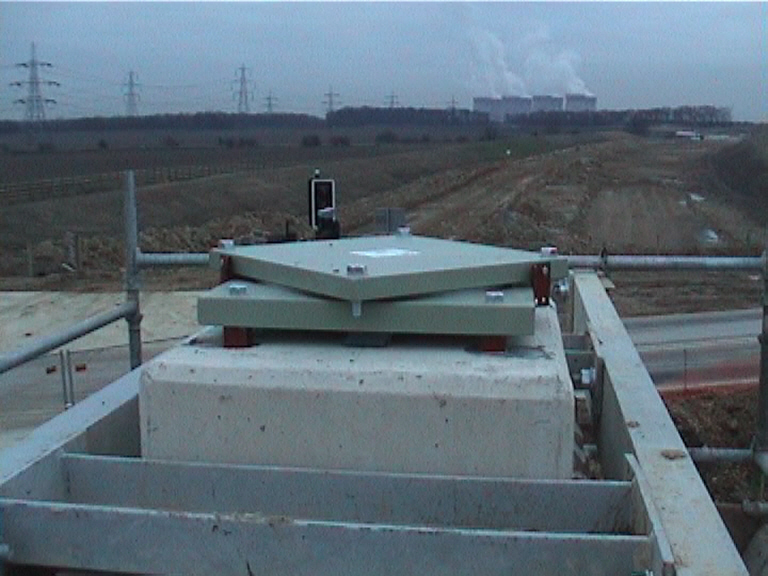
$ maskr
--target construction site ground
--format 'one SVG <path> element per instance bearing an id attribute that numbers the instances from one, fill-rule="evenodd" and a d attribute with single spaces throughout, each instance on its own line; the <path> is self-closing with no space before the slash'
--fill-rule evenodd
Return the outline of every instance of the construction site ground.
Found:
<path id="1" fill-rule="evenodd" d="M 306 221 L 306 181 L 316 167 L 337 180 L 338 214 L 345 235 L 375 232 L 374 210 L 384 207 L 403 207 L 412 233 L 535 250 L 545 245 L 556 246 L 562 254 L 597 254 L 604 249 L 613 254 L 721 254 L 760 255 L 766 239 L 761 202 L 727 185 L 713 160 L 736 139 L 693 140 L 655 137 L 642 138 L 618 132 L 576 136 L 501 138 L 495 141 L 394 146 L 325 157 L 320 149 L 314 159 L 266 165 L 261 170 L 144 187 L 138 190 L 142 250 L 147 251 L 206 251 L 222 237 L 251 242 L 282 235 L 287 224 L 302 237 L 311 237 Z M 122 193 L 115 191 L 5 206 L 0 214 L 0 291 L 119 292 L 122 284 Z M 616 286 L 611 295 L 621 316 L 752 308 L 760 304 L 762 277 L 744 272 L 615 272 L 607 271 Z M 756 391 L 735 394 L 694 396 L 670 400 L 668 406 L 685 439 L 694 445 L 747 447 L 755 428 Z M 208 289 L 218 281 L 216 271 L 204 269 L 145 271 L 144 288 L 149 291 Z M 701 469 L 717 499 L 734 502 L 754 493 L 750 469 L 744 465 Z M 81 270 L 73 273 L 61 267 L 68 257 L 62 238 L 69 231 L 80 236 Z"/>

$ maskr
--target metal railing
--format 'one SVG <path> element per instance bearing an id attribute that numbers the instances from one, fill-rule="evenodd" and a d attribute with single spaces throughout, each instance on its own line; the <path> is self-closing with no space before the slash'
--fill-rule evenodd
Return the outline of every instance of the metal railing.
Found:
<path id="1" fill-rule="evenodd" d="M 8 371 L 87 334 L 95 331 L 118 320 L 134 315 L 137 309 L 136 304 L 131 302 L 126 302 L 119 305 L 114 309 L 91 317 L 52 335 L 40 338 L 26 346 L 0 356 L 0 374 Z"/>
<path id="2" fill-rule="evenodd" d="M 614 270 L 667 270 L 671 271 L 680 270 L 741 270 L 762 271 L 765 264 L 765 256 L 746 257 L 724 256 L 670 256 L 648 255 L 567 255 L 569 268 L 584 268 Z"/>

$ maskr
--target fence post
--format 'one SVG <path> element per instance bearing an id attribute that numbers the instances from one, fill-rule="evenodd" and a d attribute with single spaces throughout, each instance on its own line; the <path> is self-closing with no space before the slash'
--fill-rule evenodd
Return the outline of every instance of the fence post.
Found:
<path id="1" fill-rule="evenodd" d="M 35 273 L 35 259 L 32 242 L 27 241 L 26 245 L 27 267 L 27 274 L 29 278 L 34 277 Z"/>
<path id="2" fill-rule="evenodd" d="M 129 331 L 129 348 L 131 369 L 135 369 L 142 364 L 141 335 L 140 327 L 142 318 L 140 307 L 140 301 L 139 290 L 140 286 L 139 271 L 137 263 L 138 239 L 138 226 L 135 187 L 135 176 L 133 170 L 125 172 L 124 191 L 125 243 L 126 256 L 125 271 L 125 278 L 126 300 L 135 304 L 135 311 L 130 315 L 126 317 Z"/>

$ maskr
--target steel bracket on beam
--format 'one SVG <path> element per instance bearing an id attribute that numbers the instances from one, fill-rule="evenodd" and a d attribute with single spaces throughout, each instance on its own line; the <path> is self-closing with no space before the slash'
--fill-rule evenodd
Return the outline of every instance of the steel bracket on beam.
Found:
<path id="1" fill-rule="evenodd" d="M 546 261 L 541 263 L 535 263 L 531 265 L 531 280 L 534 293 L 534 301 L 537 306 L 545 306 L 549 305 L 551 289 L 551 265 Z"/>

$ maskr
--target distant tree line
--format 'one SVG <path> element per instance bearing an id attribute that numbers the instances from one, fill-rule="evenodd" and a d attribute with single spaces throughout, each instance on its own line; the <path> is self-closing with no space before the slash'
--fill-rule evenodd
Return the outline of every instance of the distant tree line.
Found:
<path id="1" fill-rule="evenodd" d="M 275 113 L 271 114 L 239 114 L 202 112 L 191 114 L 168 114 L 130 117 L 96 117 L 50 120 L 45 122 L 45 128 L 47 132 L 128 130 L 157 129 L 167 130 L 176 129 L 204 130 L 211 129 L 225 130 L 229 129 L 282 127 L 289 128 L 318 129 L 326 124 L 322 118 L 304 114 Z M 28 123 L 21 121 L 0 121 L 0 134 L 18 133 L 27 129 Z"/>
<path id="2" fill-rule="evenodd" d="M 406 107 L 381 108 L 371 107 L 346 107 L 335 111 L 329 112 L 326 116 L 327 125 L 335 127 L 350 127 L 372 125 L 407 126 L 449 126 L 483 124 L 488 123 L 488 115 L 484 113 L 477 113 L 469 110 L 453 108 L 447 109 L 414 108 Z"/>
<path id="3" fill-rule="evenodd" d="M 732 123 L 730 109 L 706 105 L 704 106 L 686 106 L 674 108 L 670 107 L 633 110 L 608 110 L 573 112 L 567 111 L 536 112 L 522 115 L 507 116 L 506 123 L 526 128 L 557 130 L 570 128 L 603 127 L 624 127 L 639 133 L 655 125 L 674 124 L 696 127 L 717 126 Z"/>
<path id="4" fill-rule="evenodd" d="M 280 113 L 264 114 L 239 114 L 216 112 L 205 112 L 190 114 L 169 114 L 128 117 L 97 117 L 51 120 L 45 123 L 46 132 L 131 130 L 154 129 L 222 130 L 252 128 L 295 128 L 315 130 L 327 127 L 352 127 L 372 125 L 389 126 L 481 126 L 490 124 L 489 114 L 456 108 L 440 109 L 399 107 L 391 108 L 361 107 L 346 107 L 329 113 L 324 118 L 303 114 Z M 591 127 L 647 127 L 667 123 L 688 125 L 692 127 L 722 125 L 731 122 L 730 109 L 711 106 L 682 106 L 684 107 L 613 111 L 607 110 L 578 112 L 566 111 L 540 112 L 506 117 L 506 123 L 526 129 L 539 129 L 554 131 L 570 128 Z M 30 126 L 24 121 L 0 121 L 0 135 L 24 132 Z"/>

